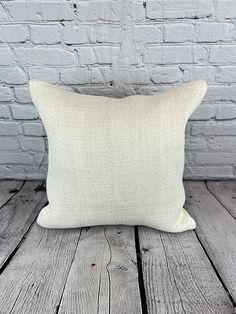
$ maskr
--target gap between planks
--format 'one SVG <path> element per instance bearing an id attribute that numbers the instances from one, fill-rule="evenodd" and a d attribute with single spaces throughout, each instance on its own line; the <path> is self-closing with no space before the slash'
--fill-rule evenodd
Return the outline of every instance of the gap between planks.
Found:
<path id="1" fill-rule="evenodd" d="M 212 265 L 218 277 L 221 281 L 226 290 L 229 295 L 234 308 L 236 304 L 236 266 L 235 262 L 236 258 L 236 220 L 232 213 L 235 209 L 235 203 L 234 198 L 229 197 L 229 193 L 219 193 L 219 186 L 222 187 L 222 185 L 233 184 L 235 190 L 236 181 L 231 183 L 213 181 L 206 182 L 194 181 L 185 181 L 186 196 L 187 196 L 185 205 L 187 209 L 196 221 L 197 225 L 195 232 L 199 241 Z"/>
<path id="2" fill-rule="evenodd" d="M 21 311 L 28 313 L 50 311 L 62 313 L 67 312 L 67 292 L 71 285 L 70 280 L 75 277 L 70 275 L 83 259 L 80 251 L 83 244 L 86 251 L 92 252 L 95 248 L 91 240 L 96 239 L 96 232 L 102 243 L 107 246 L 106 251 L 110 256 L 105 265 L 105 272 L 108 277 L 113 276 L 112 287 L 110 278 L 108 282 L 108 293 L 103 294 L 107 287 L 102 274 L 100 278 L 99 296 L 96 306 L 103 308 L 102 313 L 110 313 L 120 308 L 119 312 L 127 311 L 131 313 L 141 313 L 141 303 L 139 295 L 139 288 L 135 246 L 134 228 L 126 226 L 105 227 L 103 232 L 101 227 L 85 228 L 80 233 L 78 238 L 78 230 L 50 230 L 41 228 L 34 222 L 39 211 L 46 203 L 46 193 L 40 187 L 37 182 L 24 182 L 19 189 L 18 183 L 11 182 L 9 187 L 5 185 L 6 192 L 2 193 L 3 219 L 6 212 L 11 211 L 23 217 L 18 226 L 27 224 L 27 228 L 23 228 L 17 235 L 16 240 L 5 245 L 6 251 L 3 255 L 7 255 L 2 267 L 4 271 L 1 276 L 0 291 L 1 309 L 6 313 Z M 62 244 L 70 243 L 71 252 L 65 264 L 58 254 L 63 256 Z M 48 294 L 52 302 L 43 301 L 45 290 L 49 290 L 49 285 L 56 292 L 54 296 Z M 55 268 L 53 275 L 47 274 L 45 280 L 37 279 L 49 269 Z M 3 235 L 13 227 L 10 223 L 11 214 L 7 220 L 7 228 L 2 233 L 2 237 L 9 238 Z M 80 241 L 81 234 L 90 234 L 89 242 Z M 35 299 L 35 294 L 41 298 L 40 305 Z M 118 264 L 114 266 L 113 255 L 116 256 Z M 126 286 L 129 276 L 131 286 Z M 114 290 L 115 278 L 119 279 Z M 37 255 L 31 254 L 37 249 Z M 119 280 L 123 280 L 123 284 L 119 285 Z M 40 264 L 41 259 L 47 261 Z M 27 204 L 32 200 L 31 207 Z M 93 270 L 97 269 L 94 262 Z M 71 301 L 72 306 L 78 306 Z M 86 270 L 85 273 L 85 285 L 86 287 Z M 123 303 L 118 301 L 124 298 Z M 39 296 L 37 291 L 42 291 Z M 41 194 L 42 198 L 36 198 Z M 76 251 L 79 245 L 79 252 Z M 104 263 L 101 259 L 100 264 Z M 130 262 L 127 263 L 129 257 Z"/>
<path id="3" fill-rule="evenodd" d="M 42 207 L 46 204 L 47 200 L 44 186 L 44 181 L 0 181 L 0 224 L 1 240 L 0 263 L 0 272 L 2 272 L 15 254 L 24 240 L 28 232 Z"/>
<path id="4" fill-rule="evenodd" d="M 143 261 L 142 259 L 144 255 L 142 251 L 141 249 L 140 251 L 140 235 L 138 238 L 138 229 L 136 228 L 135 246 L 138 266 L 138 275 L 139 287 L 141 298 L 141 303 L 143 313 L 146 313 L 147 309 L 146 301 L 145 284 L 144 284 L 142 276 L 143 276 L 143 271 L 142 266 Z M 64 300 L 63 301 L 64 293 L 66 290 L 67 281 L 69 277 L 70 271 L 71 268 L 68 271 L 67 276 L 64 277 L 65 282 L 62 286 L 61 294 L 60 298 L 57 298 L 58 302 L 55 302 L 55 309 L 60 313 L 60 306 L 57 306 L 63 304 Z M 213 263 L 214 269 L 218 274 L 220 279 L 221 277 L 220 273 L 218 273 L 219 267 L 220 266 L 216 267 L 214 263 L 214 260 L 212 260 L 212 255 L 208 253 L 208 251 L 206 248 L 206 244 L 204 244 L 201 235 L 200 238 L 198 232 L 196 232 L 198 239 L 198 240 L 204 249 L 210 261 Z M 14 304 L 14 309 L 21 308 L 20 305 L 23 306 L 20 300 L 19 296 L 18 296 Z M 168 245 L 168 238 L 164 233 L 161 237 L 162 246 L 164 243 Z M 19 248 L 19 244 L 24 247 L 25 239 L 24 241 L 25 232 L 21 239 L 17 245 Z M 15 253 L 19 254 L 16 249 L 16 252 L 13 251 L 13 255 L 8 257 L 10 259 L 17 254 L 15 254 Z M 14 198 L 14 194 L 10 196 L 9 201 Z M 222 200 L 216 200 L 219 202 L 217 203 L 222 202 L 225 200 L 220 199 Z M 5 202 L 4 207 L 8 202 L 5 198 Z M 163 242 L 163 237 L 164 237 L 167 242 Z M 19 191 L 14 191 L 15 194 L 19 193 Z M 33 221 L 34 221 L 37 215 L 36 214 Z M 34 231 L 30 230 L 30 234 Z M 72 266 L 74 259 L 73 259 L 71 266 L 72 268 Z M 27 238 L 29 235 L 29 233 L 27 233 Z M 75 246 L 75 253 L 76 251 L 77 250 Z M 62 309 L 61 313 L 64 313 Z M 31 226 L 33 222 L 29 225 Z M 27 231 L 26 232 L 28 231 L 30 227 L 29 227 Z M 146 290 L 147 292 L 147 288 L 146 286 Z M 138 311 L 135 313 L 139 313 Z M 108 314 L 110 311 L 109 309 Z M 148 312 L 152 313 L 151 311 Z M 28 195 L 26 198 L 27 199 Z M 77 239 L 78 241 L 78 236 Z M 78 244 L 79 240 L 77 243 Z M 16 303 L 19 302 L 18 304 Z"/>

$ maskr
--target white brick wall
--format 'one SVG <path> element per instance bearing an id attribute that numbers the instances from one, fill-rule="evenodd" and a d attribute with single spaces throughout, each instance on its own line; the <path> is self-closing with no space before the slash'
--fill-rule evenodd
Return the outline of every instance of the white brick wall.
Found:
<path id="1" fill-rule="evenodd" d="M 191 117 L 186 129 L 186 160 L 185 177 L 198 179 L 207 178 L 236 178 L 236 0 L 91 0 L 54 0 L 48 1 L 36 0 L 10 0 L 0 2 L 0 178 L 45 178 L 47 169 L 47 141 L 44 129 L 30 98 L 27 81 L 34 78 L 66 86 L 78 92 L 119 97 L 135 94 L 152 94 L 181 83 L 197 79 L 208 80 L 209 90 L 204 101 Z"/>

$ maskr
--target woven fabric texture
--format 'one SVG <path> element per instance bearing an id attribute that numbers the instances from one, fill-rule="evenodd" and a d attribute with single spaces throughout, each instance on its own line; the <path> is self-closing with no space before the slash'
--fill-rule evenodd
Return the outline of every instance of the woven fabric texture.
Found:
<path id="1" fill-rule="evenodd" d="M 183 208 L 185 200 L 185 194 L 182 179 L 184 164 L 184 146 L 186 122 L 191 114 L 204 97 L 207 87 L 205 81 L 196 81 L 179 86 L 158 95 L 147 96 L 135 95 L 120 99 L 97 96 L 90 96 L 73 93 L 47 83 L 38 81 L 30 81 L 30 89 L 32 98 L 46 129 L 49 143 L 49 164 L 47 180 L 47 191 L 49 203 L 40 213 L 37 220 L 40 226 L 51 228 L 70 228 L 97 225 L 115 224 L 144 225 L 165 231 L 174 232 L 179 232 L 195 228 L 195 222 Z"/>

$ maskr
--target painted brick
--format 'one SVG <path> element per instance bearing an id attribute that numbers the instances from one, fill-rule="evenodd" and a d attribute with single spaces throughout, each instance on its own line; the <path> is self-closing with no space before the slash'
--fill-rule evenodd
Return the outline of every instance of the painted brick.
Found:
<path id="1" fill-rule="evenodd" d="M 189 137 L 191 138 L 186 138 L 185 147 L 186 150 L 194 151 L 197 150 L 197 151 L 202 150 L 206 150 L 207 148 L 207 143 L 205 138 Z"/>
<path id="2" fill-rule="evenodd" d="M 187 150 L 185 152 L 185 165 L 190 166 L 192 163 L 193 165 L 193 160 L 194 154 L 191 152 Z"/>
<path id="3" fill-rule="evenodd" d="M 78 51 L 79 63 L 82 65 L 99 63 L 100 64 L 112 64 L 114 59 L 118 57 L 120 49 L 117 47 L 102 46 L 94 48 L 91 47 L 87 47 L 79 48 Z"/>
<path id="4" fill-rule="evenodd" d="M 149 47 L 147 48 L 147 52 L 144 57 L 144 62 L 148 64 L 175 64 L 184 63 L 182 64 L 191 63 L 195 63 L 205 59 L 206 57 L 206 51 L 203 47 L 199 46 L 178 46 L 174 45 L 176 46 L 157 46 Z"/>
<path id="5" fill-rule="evenodd" d="M 0 21 L 3 22 L 9 21 L 9 17 L 6 10 L 5 9 L 0 2 Z"/>
<path id="6" fill-rule="evenodd" d="M 38 180 L 45 180 L 45 179 L 47 175 L 48 167 L 46 166 L 38 166 L 32 167 L 27 166 L 27 171 L 25 175 L 25 179 L 28 180 L 32 179 L 32 177 Z"/>
<path id="7" fill-rule="evenodd" d="M 0 135 L 6 136 L 10 136 L 19 135 L 20 131 L 19 132 L 19 127 L 18 123 L 14 122 L 1 122 L 0 120 Z"/>
<path id="8" fill-rule="evenodd" d="M 209 151 L 224 151 L 228 152 L 235 151 L 236 149 L 236 140 L 235 136 L 233 139 L 231 136 L 218 136 L 220 137 L 208 138 L 208 140 L 207 138 Z"/>
<path id="9" fill-rule="evenodd" d="M 210 165 L 225 165 L 236 164 L 236 153 L 230 153 L 224 152 L 220 153 L 212 152 L 206 153 L 208 152 L 198 152 L 200 153 L 196 153 L 195 160 L 196 163 L 198 164 L 205 165 L 203 164 Z"/>
<path id="10" fill-rule="evenodd" d="M 11 101 L 12 99 L 12 92 L 10 88 L 5 86 L 0 86 L 0 101 Z"/>
<path id="11" fill-rule="evenodd" d="M 10 118 L 11 114 L 10 115 L 10 111 L 8 107 L 9 106 L 3 105 L 1 103 L 0 108 L 0 118 L 2 119 L 6 119 Z"/>
<path id="12" fill-rule="evenodd" d="M 209 60 L 210 62 L 219 64 L 236 63 L 236 45 L 218 45 L 210 48 L 210 53 Z"/>
<path id="13" fill-rule="evenodd" d="M 211 123 L 213 124 L 203 124 L 205 125 L 199 124 L 193 124 L 191 134 L 194 135 L 215 136 L 222 136 L 220 135 L 227 136 L 235 136 L 236 134 L 236 125 L 235 123 L 227 124 L 215 124 Z"/>
<path id="14" fill-rule="evenodd" d="M 40 152 L 45 150 L 45 147 L 43 139 L 38 137 L 24 137 L 19 139 L 19 143 L 22 150 L 23 151 L 36 151 Z"/>
<path id="15" fill-rule="evenodd" d="M 19 67 L 4 67 L 0 68 L 0 83 L 13 84 L 23 84 L 28 82 L 28 78 L 26 72 Z"/>
<path id="16" fill-rule="evenodd" d="M 10 165 L 12 166 L 7 165 L 4 165 L 0 166 L 0 177 L 4 179 L 7 179 L 32 180 L 33 177 L 36 180 L 45 180 L 47 171 L 47 167 L 32 167 L 28 165 L 21 166 L 15 165 Z"/>
<path id="17" fill-rule="evenodd" d="M 116 1 L 118 2 L 112 1 L 82 2 L 82 1 L 78 3 L 77 4 L 77 16 L 80 21 L 95 21 L 99 20 L 106 21 L 117 22 L 121 20 L 122 16 L 122 2 Z"/>
<path id="18" fill-rule="evenodd" d="M 150 25 L 136 25 L 134 29 L 134 35 L 135 41 L 139 42 L 148 43 L 158 43 L 162 42 L 163 38 L 163 32 L 161 27 Z"/>
<path id="19" fill-rule="evenodd" d="M 47 167 L 47 158 L 40 164 L 44 155 L 45 131 L 29 95 L 28 79 L 36 79 L 61 84 L 68 90 L 75 90 L 82 93 L 116 97 L 123 97 L 135 94 L 156 94 L 178 84 L 195 80 L 205 80 L 209 83 L 208 91 L 203 103 L 192 114 L 186 126 L 186 165 L 184 175 L 188 179 L 201 179 L 236 178 L 236 164 L 231 154 L 236 154 L 236 108 L 236 50 L 235 1 L 229 0 L 170 0 L 166 1 L 152 0 L 145 1 L 101 0 L 86 1 L 32 0 L 14 0 L 0 3 L 0 84 L 0 155 L 10 153 L 12 158 L 16 152 L 15 161 L 0 166 L 0 178 L 41 179 L 46 177 Z M 29 156 L 28 164 L 22 164 L 18 154 Z M 218 162 L 215 153 L 220 154 Z"/>
<path id="20" fill-rule="evenodd" d="M 92 47 L 82 47 L 84 48 L 79 48 L 78 51 L 79 64 L 84 65 L 91 64 L 95 64 L 96 62 L 95 56 L 93 51 Z"/>
<path id="21" fill-rule="evenodd" d="M 138 64 L 138 60 L 139 60 L 138 56 L 138 52 L 134 43 L 133 36 L 134 36 L 133 31 L 129 30 L 130 31 L 126 31 L 126 33 L 125 37 L 122 42 L 121 47 L 120 57 L 118 60 L 117 56 L 114 61 L 114 63 L 116 67 L 118 66 L 123 68 L 124 66 L 129 67 L 132 65 L 134 65 Z"/>
<path id="22" fill-rule="evenodd" d="M 90 41 L 94 41 L 94 34 L 91 28 L 87 27 L 86 26 L 81 24 L 82 25 L 73 26 L 75 25 L 68 25 L 63 28 L 63 30 L 64 42 L 68 44 L 76 44 L 89 43 Z"/>
<path id="23" fill-rule="evenodd" d="M 117 59 L 119 55 L 120 49 L 117 47 L 112 47 L 100 46 L 102 47 L 98 47 L 94 48 L 94 54 L 96 62 L 96 63 L 103 64 L 112 64 L 114 59 Z"/>
<path id="24" fill-rule="evenodd" d="M 26 170 L 24 166 L 10 165 L 0 165 L 0 177 L 3 179 L 20 179 L 18 180 L 26 179 Z M 29 166 L 27 166 L 27 169 L 29 169 Z"/>
<path id="25" fill-rule="evenodd" d="M 217 107 L 216 114 L 215 118 L 218 120 L 226 120 L 235 119 L 236 117 L 236 104 L 234 105 L 221 105 Z"/>
<path id="26" fill-rule="evenodd" d="M 28 30 L 26 26 L 22 25 L 3 25 L 1 26 L 0 27 L 0 41 L 5 42 L 12 43 L 16 43 L 25 42 L 28 38 Z"/>
<path id="27" fill-rule="evenodd" d="M 221 19 L 225 19 L 236 18 L 236 2 L 233 0 L 217 0 L 216 5 L 216 10 L 215 15 L 216 13 L 216 18 Z"/>
<path id="28" fill-rule="evenodd" d="M 234 174 L 234 168 L 230 166 L 219 166 L 217 167 L 206 167 L 205 169 L 205 173 L 206 177 L 207 177 L 211 178 L 216 179 L 233 178 Z"/>
<path id="29" fill-rule="evenodd" d="M 48 155 L 46 151 L 42 152 L 44 153 L 34 153 L 34 156 L 35 162 L 38 167 L 45 166 L 48 164 Z"/>
<path id="30" fill-rule="evenodd" d="M 236 82 L 236 66 L 220 66 L 217 71 L 216 80 L 217 82 L 226 83 L 231 83 Z"/>
<path id="31" fill-rule="evenodd" d="M 32 155 L 25 153 L 16 153 L 14 152 L 10 153 L 6 153 L 2 152 L 0 156 L 0 164 L 15 164 L 28 165 L 32 164 L 34 160 Z"/>
<path id="32" fill-rule="evenodd" d="M 236 39 L 236 26 L 234 23 L 234 27 L 231 33 L 231 41 L 233 41 L 233 43 Z"/>
<path id="33" fill-rule="evenodd" d="M 31 79 L 35 79 L 49 82 L 50 83 L 57 83 L 59 80 L 58 73 L 57 69 L 53 68 L 37 67 L 32 67 L 28 69 L 29 78 Z"/>
<path id="34" fill-rule="evenodd" d="M 31 101 L 30 93 L 28 88 L 26 87 L 15 87 L 14 90 L 15 98 L 16 102 L 21 103 L 30 103 Z"/>
<path id="35" fill-rule="evenodd" d="M 26 136 L 45 136 L 46 134 L 45 130 L 42 124 L 43 123 L 23 123 L 23 131 Z"/>
<path id="36" fill-rule="evenodd" d="M 10 49 L 10 48 L 5 46 L 4 48 L 3 45 L 0 49 L 0 65 L 10 65 L 12 62 L 13 61 L 12 56 Z"/>
<path id="37" fill-rule="evenodd" d="M 193 113 L 190 118 L 190 120 L 208 120 L 214 117 L 215 115 L 215 110 L 214 106 L 212 106 L 200 105 Z"/>
<path id="38" fill-rule="evenodd" d="M 187 121 L 187 124 L 185 130 L 185 136 L 186 138 L 191 136 L 191 129 L 192 125 L 191 127 L 192 122 L 191 121 Z"/>
<path id="39" fill-rule="evenodd" d="M 145 7 L 145 2 L 142 0 L 137 0 L 133 2 L 132 7 L 131 13 L 130 11 L 132 17 L 135 22 L 140 22 L 145 21 L 146 16 L 145 15 L 146 12 Z"/>
<path id="40" fill-rule="evenodd" d="M 126 97 L 127 96 L 134 95 L 135 93 L 134 87 L 130 86 L 127 86 L 123 84 L 124 85 L 118 86 L 113 85 L 111 86 L 87 86 L 89 87 L 84 86 L 80 86 L 77 88 L 76 89 L 77 91 L 83 94 L 94 95 L 111 97 L 118 98 Z"/>
<path id="41" fill-rule="evenodd" d="M 9 14 L 12 20 L 17 21 L 37 21 L 60 20 L 73 20 L 74 16 L 73 6 L 71 2 L 55 1 L 36 1 L 38 2 L 29 1 L 27 2 L 23 1 L 13 2 L 13 1 L 6 4 Z"/>
<path id="42" fill-rule="evenodd" d="M 85 68 L 66 68 L 60 70 L 60 78 L 63 83 L 68 84 L 82 84 L 89 83 L 90 77 L 89 71 Z"/>
<path id="43" fill-rule="evenodd" d="M 60 48 L 42 47 L 38 48 L 36 47 L 30 48 L 26 48 L 20 47 L 14 49 L 17 59 L 18 62 L 24 65 L 58 65 L 56 66 L 65 65 L 73 65 L 75 61 L 74 55 L 73 52 Z"/>
<path id="44" fill-rule="evenodd" d="M 195 166 L 191 167 L 192 166 L 186 166 L 184 170 L 184 178 L 187 179 L 193 179 L 191 178 L 199 179 L 203 179 L 205 177 L 204 168 L 204 167 Z"/>
<path id="45" fill-rule="evenodd" d="M 209 0 L 200 1 L 192 0 L 184 1 L 186 0 L 171 0 L 167 1 L 155 0 L 150 0 L 146 2 L 147 17 L 150 19 L 170 19 L 193 18 L 202 18 L 210 16 L 213 12 L 214 8 L 213 1 Z"/>
<path id="46" fill-rule="evenodd" d="M 0 139 L 0 144 L 1 150 L 6 151 L 15 151 L 19 149 L 19 145 L 17 139 L 15 138 L 11 138 L 3 137 L 1 138 Z"/>
<path id="47" fill-rule="evenodd" d="M 12 105 L 10 106 L 12 114 L 12 115 L 15 120 L 34 120 L 39 118 L 38 112 L 37 111 L 34 106 L 27 105 L 29 106 L 21 105 Z"/>
<path id="48" fill-rule="evenodd" d="M 226 41 L 230 39 L 230 37 L 232 29 L 232 24 L 223 23 L 225 24 L 217 23 L 204 23 L 200 25 L 198 29 L 197 41 L 200 42 L 209 42 Z"/>
<path id="49" fill-rule="evenodd" d="M 183 72 L 183 81 L 186 82 L 192 81 L 195 80 L 205 80 L 209 83 L 210 83 L 214 82 L 216 74 L 217 69 L 213 66 L 209 66 L 203 65 L 205 66 L 199 65 L 192 66 L 181 65 L 180 68 Z"/>
<path id="50" fill-rule="evenodd" d="M 108 83 L 108 82 L 112 83 L 114 78 L 113 79 L 112 70 L 109 68 L 103 68 L 97 67 L 99 68 L 93 68 L 91 72 L 91 83 Z"/>
<path id="51" fill-rule="evenodd" d="M 114 44 L 123 42 L 122 41 L 122 30 L 121 26 L 118 26 L 110 24 L 108 25 L 97 25 L 95 30 L 96 42 L 101 43 L 109 43 Z"/>
<path id="52" fill-rule="evenodd" d="M 182 72 L 179 67 L 154 67 L 151 71 L 151 80 L 155 83 L 174 83 L 179 82 L 182 78 Z"/>
<path id="53" fill-rule="evenodd" d="M 174 42 L 179 43 L 177 42 L 193 41 L 195 40 L 196 34 L 195 30 L 194 25 L 190 24 L 186 24 L 174 23 L 172 24 L 168 24 L 164 26 L 164 41 L 167 42 Z"/>
<path id="54" fill-rule="evenodd" d="M 36 44 L 54 44 L 59 43 L 61 42 L 61 38 L 60 29 L 57 25 L 31 25 L 30 28 L 31 37 L 31 41 Z"/>
<path id="55" fill-rule="evenodd" d="M 149 80 L 149 71 L 146 69 L 131 69 L 127 71 L 126 69 L 114 69 L 112 72 L 114 78 L 114 82 L 120 84 L 147 84 Z"/>
<path id="56" fill-rule="evenodd" d="M 236 100 L 236 89 L 234 85 L 209 85 L 208 88 L 207 94 L 205 98 L 206 101 L 214 102 L 215 101 L 231 101 L 235 102 Z"/>

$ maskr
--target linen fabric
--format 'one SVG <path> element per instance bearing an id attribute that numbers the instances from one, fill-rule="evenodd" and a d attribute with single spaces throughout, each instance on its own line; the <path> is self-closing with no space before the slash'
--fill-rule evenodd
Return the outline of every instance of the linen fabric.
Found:
<path id="1" fill-rule="evenodd" d="M 180 232 L 195 228 L 196 224 L 183 207 L 185 200 L 185 193 L 182 181 L 184 162 L 185 129 L 188 118 L 202 100 L 207 90 L 206 81 L 196 81 L 173 88 L 166 92 L 151 96 L 135 95 L 120 99 L 98 96 L 89 96 L 71 92 L 44 82 L 32 80 L 30 84 L 30 90 L 33 101 L 37 108 L 46 130 L 49 144 L 49 162 L 47 180 L 47 192 L 49 204 L 41 210 L 37 220 L 38 225 L 49 228 L 69 228 L 107 224 L 144 225 L 165 231 L 174 232 Z"/>

